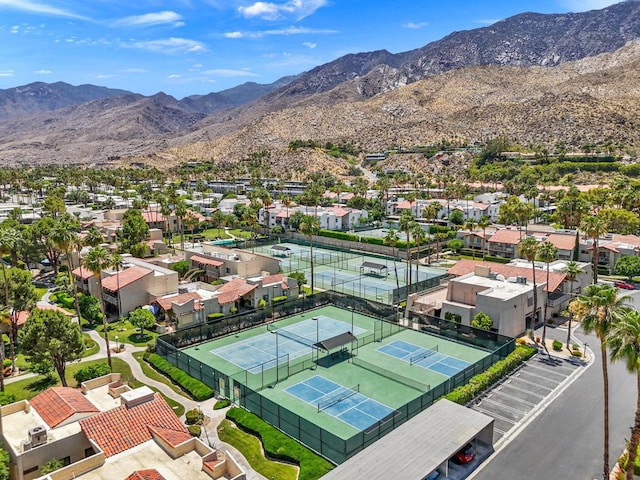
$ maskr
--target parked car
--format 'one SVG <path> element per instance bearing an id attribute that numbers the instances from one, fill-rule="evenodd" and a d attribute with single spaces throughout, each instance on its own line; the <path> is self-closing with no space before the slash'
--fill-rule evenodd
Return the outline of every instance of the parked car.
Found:
<path id="1" fill-rule="evenodd" d="M 423 480 L 435 480 L 439 478 L 440 476 L 440 472 L 437 470 L 435 470 L 425 477 Z"/>
<path id="2" fill-rule="evenodd" d="M 632 284 L 624 281 L 619 280 L 614 282 L 614 286 L 621 289 L 634 290 L 635 288 L 636 287 Z"/>
<path id="3" fill-rule="evenodd" d="M 474 459 L 475 455 L 475 451 L 473 446 L 469 443 L 467 444 L 460 450 L 454 455 L 453 460 L 456 463 L 461 464 L 465 464 L 469 463 Z"/>

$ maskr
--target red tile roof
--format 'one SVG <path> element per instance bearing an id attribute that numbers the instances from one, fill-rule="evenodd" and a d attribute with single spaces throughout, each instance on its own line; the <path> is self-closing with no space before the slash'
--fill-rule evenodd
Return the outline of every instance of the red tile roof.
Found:
<path id="1" fill-rule="evenodd" d="M 72 271 L 72 274 L 76 277 L 83 279 L 87 279 L 93 276 L 93 272 L 81 266 Z"/>
<path id="2" fill-rule="evenodd" d="M 153 273 L 152 270 L 143 267 L 133 266 L 114 274 L 102 280 L 102 288 L 112 292 L 116 292 L 120 289 L 131 284 L 148 275 Z"/>
<path id="3" fill-rule="evenodd" d="M 449 274 L 460 276 L 474 272 L 476 265 L 486 266 L 490 268 L 492 272 L 503 275 L 505 278 L 521 276 L 526 277 L 528 282 L 532 282 L 533 278 L 533 274 L 531 268 L 523 267 L 471 260 L 461 260 L 448 270 Z M 551 272 L 549 274 L 549 283 L 544 290 L 548 292 L 554 292 L 562 283 L 566 279 L 566 274 Z M 546 270 L 536 269 L 536 282 L 539 284 L 546 282 Z"/>
<path id="4" fill-rule="evenodd" d="M 147 470 L 142 470 L 136 471 L 126 478 L 125 480 L 166 480 L 157 470 L 153 469 L 149 469 Z"/>
<path id="5" fill-rule="evenodd" d="M 80 421 L 80 426 L 89 439 L 93 440 L 104 452 L 107 457 L 115 455 L 148 441 L 152 439 L 154 434 L 160 437 L 172 446 L 176 446 L 190 439 L 190 435 L 173 411 L 160 395 L 156 393 L 153 400 L 130 407 L 123 405 L 117 408 L 109 410 Z"/>
<path id="6" fill-rule="evenodd" d="M 39 416 L 53 429 L 77 413 L 97 413 L 101 411 L 94 405 L 82 394 L 80 390 L 68 387 L 52 387 L 36 396 L 29 401 L 31 406 L 35 409 Z"/>
<path id="7" fill-rule="evenodd" d="M 194 292 L 189 292 L 180 294 L 162 297 L 158 298 L 156 301 L 164 311 L 172 310 L 171 309 L 174 304 L 179 305 L 186 303 L 191 300 L 194 300 L 196 304 L 202 297 L 198 293 Z"/>
<path id="8" fill-rule="evenodd" d="M 573 250 L 576 245 L 576 238 L 575 234 L 560 234 L 552 233 L 548 235 L 547 240 L 551 242 L 555 246 L 559 249 L 564 250 Z"/>
<path id="9" fill-rule="evenodd" d="M 286 281 L 286 276 L 282 274 L 277 274 L 273 275 L 268 275 L 262 279 L 262 285 L 263 287 L 280 284 L 280 285 L 284 290 L 289 288 Z"/>
<path id="10" fill-rule="evenodd" d="M 400 210 L 401 209 L 411 209 L 415 202 L 403 201 L 401 202 L 400 202 L 396 205 L 396 209 Z"/>
<path id="11" fill-rule="evenodd" d="M 245 295 L 257 288 L 257 285 L 249 285 L 244 278 L 235 278 L 221 286 L 216 291 L 218 294 L 217 299 L 219 304 L 226 304 L 235 302 Z"/>
<path id="12" fill-rule="evenodd" d="M 334 207 L 333 209 L 333 213 L 338 217 L 343 217 L 349 214 L 350 212 L 350 210 L 345 209 L 338 207 Z"/>
<path id="13" fill-rule="evenodd" d="M 628 235 L 614 234 L 612 238 L 612 241 L 618 243 L 624 243 L 632 245 L 635 245 L 636 247 L 640 247 L 640 237 L 636 235 Z"/>
<path id="14" fill-rule="evenodd" d="M 68 317 L 72 317 L 75 315 L 74 314 L 57 305 L 54 305 L 42 302 L 38 302 L 35 307 L 41 310 L 50 310 L 57 311 L 64 314 L 64 315 Z"/>
<path id="15" fill-rule="evenodd" d="M 521 240 L 525 238 L 525 232 L 516 230 L 506 229 L 497 230 L 488 240 L 491 243 L 499 243 L 517 245 Z"/>
<path id="16" fill-rule="evenodd" d="M 194 255 L 190 257 L 191 262 L 195 262 L 204 265 L 209 265 L 218 267 L 224 265 L 224 262 L 219 260 L 214 259 L 210 257 L 206 257 L 197 255 Z"/>
<path id="17" fill-rule="evenodd" d="M 166 221 L 166 217 L 159 212 L 153 211 L 142 211 L 141 214 L 143 218 L 146 223 L 163 223 Z"/>

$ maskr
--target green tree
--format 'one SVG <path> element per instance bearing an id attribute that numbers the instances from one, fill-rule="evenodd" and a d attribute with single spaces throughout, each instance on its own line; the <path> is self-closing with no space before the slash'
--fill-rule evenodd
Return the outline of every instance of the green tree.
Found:
<path id="1" fill-rule="evenodd" d="M 129 315 L 129 322 L 135 327 L 140 329 L 139 333 L 141 336 L 145 329 L 149 330 L 153 328 L 156 324 L 156 320 L 154 316 L 150 311 L 145 308 L 140 307 L 133 311 Z"/>
<path id="2" fill-rule="evenodd" d="M 464 247 L 464 241 L 456 238 L 451 240 L 447 243 L 447 247 L 457 253 Z"/>
<path id="3" fill-rule="evenodd" d="M 66 212 L 66 206 L 64 202 L 63 198 L 55 195 L 48 195 L 44 200 L 42 207 L 43 213 L 48 217 L 55 219 L 62 215 L 62 214 Z"/>
<path id="4" fill-rule="evenodd" d="M 397 269 L 397 263 L 396 248 L 398 240 L 398 236 L 396 231 L 392 228 L 387 231 L 387 233 L 383 240 L 383 244 L 390 246 L 392 249 L 392 255 L 394 266 L 394 271 L 396 279 L 396 288 L 399 289 L 399 281 Z"/>
<path id="5" fill-rule="evenodd" d="M 304 276 L 304 272 L 293 272 L 288 274 L 289 278 L 292 278 L 298 282 L 298 286 L 300 286 L 300 287 L 306 283 L 307 283 L 307 277 Z"/>
<path id="6" fill-rule="evenodd" d="M 64 464 L 62 460 L 55 458 L 53 458 L 45 463 L 40 469 L 40 472 L 42 475 L 46 475 L 55 471 L 58 470 L 64 466 Z"/>
<path id="7" fill-rule="evenodd" d="M 478 221 L 477 226 L 483 230 L 482 243 L 482 258 L 484 262 L 485 256 L 486 251 L 485 247 L 486 243 L 486 230 L 492 223 L 490 218 L 486 215 L 482 215 Z"/>
<path id="8" fill-rule="evenodd" d="M 406 236 L 406 265 L 407 263 L 406 272 L 407 296 L 409 292 L 411 284 L 411 270 L 410 266 L 411 258 L 411 235 L 413 227 L 415 223 L 415 217 L 409 208 L 401 212 L 398 226 L 400 230 L 404 232 Z"/>
<path id="9" fill-rule="evenodd" d="M 566 264 L 562 272 L 566 275 L 566 279 L 570 282 L 570 294 L 574 296 L 574 283 L 580 274 L 585 272 L 582 268 L 576 261 L 571 261 Z M 569 309 L 569 322 L 566 341 L 566 348 L 569 349 L 571 339 L 572 323 L 573 314 Z"/>
<path id="10" fill-rule="evenodd" d="M 61 312 L 53 310 L 46 310 L 34 309 L 31 313 L 20 334 L 21 347 L 24 353 L 29 357 L 29 361 L 35 363 L 52 362 L 63 386 L 67 386 L 65 375 L 66 366 L 67 362 L 79 359 L 84 351 L 84 345 L 79 327 Z"/>
<path id="11" fill-rule="evenodd" d="M 300 223 L 299 228 L 300 232 L 308 237 L 310 245 L 310 257 L 311 291 L 312 295 L 314 292 L 315 281 L 314 276 L 314 263 L 313 248 L 313 236 L 320 234 L 320 229 L 319 220 L 317 217 L 310 215 L 305 215 L 303 221 Z"/>
<path id="12" fill-rule="evenodd" d="M 537 314 L 537 307 L 538 303 L 537 294 L 537 288 L 536 275 L 535 262 L 538 252 L 539 242 L 533 237 L 527 237 L 518 243 L 518 250 L 521 256 L 531 262 L 533 278 L 533 312 L 530 324 L 530 336 L 533 340 Z"/>
<path id="13" fill-rule="evenodd" d="M 634 471 L 640 437 L 640 312 L 636 310 L 628 310 L 618 315 L 617 321 L 612 326 L 607 337 L 606 344 L 610 348 L 611 362 L 624 361 L 628 371 L 636 376 L 636 409 L 628 447 L 628 458 L 626 468 L 626 480 L 634 480 Z"/>
<path id="14" fill-rule="evenodd" d="M 624 209 L 616 209 L 611 208 L 598 211 L 598 216 L 604 220 L 606 231 L 613 233 L 635 235 L 640 231 L 640 219 L 637 214 Z"/>
<path id="15" fill-rule="evenodd" d="M 8 453 L 0 444 L 0 480 L 9 480 L 9 472 L 10 458 Z"/>
<path id="16" fill-rule="evenodd" d="M 73 268 L 71 254 L 71 252 L 78 241 L 78 236 L 74 225 L 66 221 L 60 221 L 55 226 L 51 234 L 53 241 L 57 248 L 65 254 L 68 270 L 65 275 L 69 278 L 69 283 L 72 295 L 74 295 L 76 312 L 79 324 L 82 323 L 81 315 L 77 295 L 77 286 L 72 274 Z"/>
<path id="17" fill-rule="evenodd" d="M 457 226 L 464 224 L 465 220 L 463 212 L 459 210 L 453 210 L 450 215 L 449 219 L 451 223 Z"/>
<path id="18" fill-rule="evenodd" d="M 591 215 L 584 218 L 580 226 L 580 228 L 588 237 L 592 239 L 592 264 L 593 284 L 597 284 L 598 274 L 598 261 L 599 257 L 598 242 L 600 237 L 606 234 L 606 225 L 603 219 L 598 216 Z"/>
<path id="19" fill-rule="evenodd" d="M 547 316 L 549 295 L 551 291 L 549 287 L 550 267 L 550 263 L 558 259 L 558 248 L 549 241 L 546 241 L 538 246 L 538 259 L 546 264 L 546 289 L 547 293 L 545 296 L 544 312 L 543 317 L 543 328 L 542 341 L 544 345 L 546 337 Z"/>
<path id="20" fill-rule="evenodd" d="M 471 322 L 472 327 L 480 329 L 490 331 L 493 326 L 493 322 L 491 318 L 487 314 L 483 312 L 478 312 L 474 317 Z"/>
<path id="21" fill-rule="evenodd" d="M 611 285 L 592 284 L 586 287 L 584 293 L 570 304 L 570 309 L 582 323 L 582 328 L 585 334 L 595 333 L 600 342 L 601 358 L 601 366 L 603 378 L 604 432 L 603 461 L 603 479 L 607 479 L 609 472 L 609 399 L 608 364 L 606 346 L 606 341 L 616 317 L 626 310 L 624 303 L 626 297 L 618 298 L 618 290 Z"/>
<path id="22" fill-rule="evenodd" d="M 640 256 L 622 256 L 616 263 L 614 271 L 615 275 L 622 275 L 626 276 L 630 281 L 634 277 L 640 275 Z"/>
<path id="23" fill-rule="evenodd" d="M 123 214 L 122 228 L 119 232 L 119 239 L 121 242 L 123 252 L 130 252 L 132 246 L 142 243 L 148 238 L 149 228 L 140 211 L 135 209 L 129 209 Z"/>
<path id="24" fill-rule="evenodd" d="M 107 355 L 107 361 L 111 369 L 112 367 L 110 344 L 108 336 L 108 325 L 106 316 L 103 296 L 102 279 L 101 274 L 102 270 L 110 267 L 112 263 L 112 259 L 110 253 L 103 247 L 92 247 L 82 260 L 82 265 L 94 274 L 97 280 L 99 289 L 99 297 L 103 326 L 103 334 L 105 342 Z"/>

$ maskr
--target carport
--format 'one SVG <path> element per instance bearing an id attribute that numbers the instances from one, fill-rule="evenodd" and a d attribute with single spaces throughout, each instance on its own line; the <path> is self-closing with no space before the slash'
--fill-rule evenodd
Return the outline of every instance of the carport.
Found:
<path id="1" fill-rule="evenodd" d="M 276 244 L 271 247 L 272 255 L 277 256 L 289 257 L 292 252 L 292 249 L 286 246 Z"/>
<path id="2" fill-rule="evenodd" d="M 388 480 L 394 478 L 405 480 L 422 480 L 433 471 L 439 470 L 443 478 L 465 478 L 485 458 L 493 451 L 493 418 L 459 405 L 444 398 L 411 419 L 324 476 L 322 480 L 341 480 L 346 478 L 376 480 Z M 449 461 L 466 443 L 474 443 L 477 452 L 476 459 L 465 469 L 457 467 L 455 472 L 450 471 Z"/>
<path id="3" fill-rule="evenodd" d="M 383 276 L 383 274 L 387 269 L 386 265 L 368 261 L 366 261 L 361 264 L 360 268 L 360 272 L 366 274 L 372 274 L 380 276 Z"/>

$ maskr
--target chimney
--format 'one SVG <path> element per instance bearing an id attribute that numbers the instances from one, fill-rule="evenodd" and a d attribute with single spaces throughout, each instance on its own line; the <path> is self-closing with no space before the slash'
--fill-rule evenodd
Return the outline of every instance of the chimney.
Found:
<path id="1" fill-rule="evenodd" d="M 491 271 L 490 267 L 481 265 L 476 265 L 474 268 L 474 274 L 481 277 L 489 278 Z"/>

